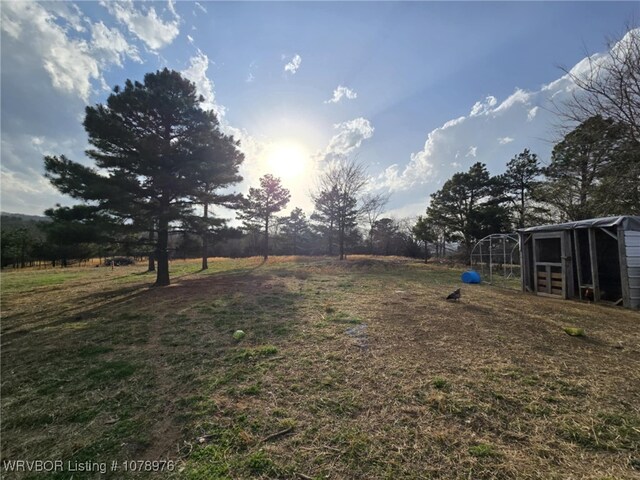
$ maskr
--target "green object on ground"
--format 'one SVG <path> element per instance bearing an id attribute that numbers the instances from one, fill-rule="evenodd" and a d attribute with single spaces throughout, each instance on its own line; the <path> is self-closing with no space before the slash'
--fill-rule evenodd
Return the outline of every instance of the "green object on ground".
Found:
<path id="1" fill-rule="evenodd" d="M 567 328 L 564 328 L 565 333 L 566 333 L 571 336 L 585 336 L 584 329 L 580 328 L 570 327 L 566 327 Z"/>

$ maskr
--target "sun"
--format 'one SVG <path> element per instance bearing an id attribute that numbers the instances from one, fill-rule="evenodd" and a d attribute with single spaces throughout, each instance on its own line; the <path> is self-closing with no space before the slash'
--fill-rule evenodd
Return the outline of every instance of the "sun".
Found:
<path id="1" fill-rule="evenodd" d="M 306 149 L 299 144 L 293 141 L 284 140 L 275 142 L 268 147 L 265 156 L 265 160 L 266 166 L 270 173 L 284 180 L 296 180 L 303 176 L 309 168 L 310 157 Z"/>

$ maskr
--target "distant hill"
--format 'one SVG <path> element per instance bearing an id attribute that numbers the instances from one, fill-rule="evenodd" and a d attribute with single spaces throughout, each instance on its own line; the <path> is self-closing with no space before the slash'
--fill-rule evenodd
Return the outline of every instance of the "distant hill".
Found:
<path id="1" fill-rule="evenodd" d="M 0 212 L 0 221 L 5 222 L 5 221 L 18 222 L 20 221 L 25 222 L 49 222 L 50 218 L 45 216 L 33 215 L 20 214 L 16 213 L 4 212 Z"/>
<path id="2" fill-rule="evenodd" d="M 32 237 L 40 239 L 44 237 L 43 230 L 39 227 L 44 223 L 48 223 L 51 221 L 49 217 L 44 216 L 17 214 L 6 212 L 0 212 L 0 228 L 3 234 L 20 229 L 25 229 L 31 232 Z"/>

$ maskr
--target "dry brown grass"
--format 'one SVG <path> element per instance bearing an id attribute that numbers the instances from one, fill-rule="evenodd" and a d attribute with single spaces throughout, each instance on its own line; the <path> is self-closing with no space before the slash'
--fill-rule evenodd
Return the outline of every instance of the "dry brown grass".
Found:
<path id="1" fill-rule="evenodd" d="M 126 267 L 109 272 L 86 269 L 60 284 L 20 288 L 19 272 L 3 276 L 3 349 L 3 458 L 30 455 L 34 458 L 82 455 L 92 458 L 175 458 L 180 464 L 179 478 L 637 478 L 640 472 L 640 314 L 622 309 L 542 298 L 483 286 L 462 286 L 461 302 L 445 302 L 444 297 L 459 284 L 460 271 L 446 266 L 429 266 L 399 258 L 386 259 L 358 256 L 342 262 L 327 258 L 281 257 L 268 259 L 212 260 L 212 272 L 197 273 L 197 262 L 174 263 L 177 278 L 171 288 L 152 289 L 141 267 Z M 76 400 L 76 394 L 103 397 L 95 416 L 84 422 L 69 422 L 69 409 L 79 415 L 94 404 Z M 82 358 L 68 354 L 64 365 L 50 356 L 73 348 L 104 347 L 110 350 Z M 76 390 L 68 382 L 47 389 L 52 375 L 59 376 L 70 375 Z M 563 330 L 568 326 L 584 328 L 586 337 L 569 337 Z M 100 363 L 111 369 L 88 378 L 86 372 Z M 248 333 L 239 343 L 231 337 L 236 328 Z M 128 374 L 127 364 L 136 368 L 125 380 L 107 377 Z M 57 412 L 52 421 L 34 413 Z M 105 385 L 91 383 L 97 375 Z"/>

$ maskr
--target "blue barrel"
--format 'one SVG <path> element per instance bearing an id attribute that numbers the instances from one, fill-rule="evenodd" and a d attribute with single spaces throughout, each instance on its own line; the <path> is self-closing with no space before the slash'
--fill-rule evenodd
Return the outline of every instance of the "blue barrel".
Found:
<path id="1" fill-rule="evenodd" d="M 463 283 L 472 284 L 477 284 L 481 282 L 481 278 L 479 273 L 473 270 L 469 270 L 469 271 L 464 272 L 461 277 L 461 279 Z"/>

